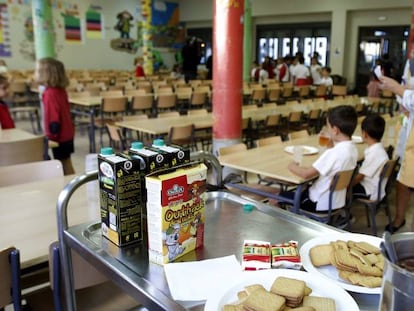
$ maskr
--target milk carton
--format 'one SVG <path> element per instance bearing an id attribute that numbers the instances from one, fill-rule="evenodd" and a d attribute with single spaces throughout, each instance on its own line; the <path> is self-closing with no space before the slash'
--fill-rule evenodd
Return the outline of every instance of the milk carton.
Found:
<path id="1" fill-rule="evenodd" d="M 100 198 L 102 229 L 102 234 L 116 245 L 121 246 L 142 240 L 142 210 L 143 204 L 141 186 L 142 186 L 141 169 L 141 161 L 136 159 L 128 158 L 120 155 L 110 154 L 104 150 L 104 152 L 98 155 L 98 172 L 100 191 Z"/>
<path id="2" fill-rule="evenodd" d="M 160 264 L 171 262 L 184 255 L 203 245 L 204 238 L 205 208 L 205 198 L 207 167 L 203 164 L 187 165 L 187 166 L 166 172 L 159 172 L 146 177 L 147 201 L 148 243 L 150 261 Z"/>
<path id="3" fill-rule="evenodd" d="M 174 167 L 178 165 L 182 165 L 188 163 L 190 163 L 190 150 L 191 149 L 180 146 L 171 144 L 170 145 L 166 145 L 163 139 L 155 139 L 152 144 L 152 148 L 156 150 L 160 150 L 170 155 L 170 167 Z"/>

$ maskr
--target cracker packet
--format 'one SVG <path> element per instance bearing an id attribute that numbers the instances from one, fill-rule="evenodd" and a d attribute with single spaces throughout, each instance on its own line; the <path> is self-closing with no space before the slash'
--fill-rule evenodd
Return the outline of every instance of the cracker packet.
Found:
<path id="1" fill-rule="evenodd" d="M 299 270 L 302 268 L 301 258 L 300 257 L 298 247 L 298 241 L 289 241 L 289 242 L 273 244 L 272 243 L 271 248 L 272 268 L 285 268 Z"/>
<path id="2" fill-rule="evenodd" d="M 270 250 L 271 246 L 270 242 L 254 240 L 245 240 L 243 244 L 242 255 L 242 268 L 245 270 L 252 270 L 271 269 L 271 255 Z"/>

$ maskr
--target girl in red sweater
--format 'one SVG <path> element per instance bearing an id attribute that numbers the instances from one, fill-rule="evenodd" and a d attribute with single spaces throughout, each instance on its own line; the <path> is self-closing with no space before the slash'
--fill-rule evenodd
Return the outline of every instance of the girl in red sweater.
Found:
<path id="1" fill-rule="evenodd" d="M 10 114 L 9 109 L 7 105 L 4 101 L 4 99 L 8 97 L 9 91 L 9 82 L 6 76 L 0 75 L 0 124 L 2 129 L 8 129 L 15 128 L 15 125 L 13 120 Z"/>
<path id="2" fill-rule="evenodd" d="M 65 73 L 65 69 L 63 63 L 53 58 L 44 58 L 37 61 L 35 78 L 38 83 L 45 87 L 42 97 L 43 109 L 43 122 L 45 134 L 48 139 L 58 142 L 58 146 L 52 149 L 53 155 L 55 159 L 59 159 L 62 163 L 64 174 L 69 175 L 75 173 L 71 159 L 71 155 L 74 151 L 74 127 L 71 116 L 70 107 L 67 93 L 65 89 L 69 82 Z"/>

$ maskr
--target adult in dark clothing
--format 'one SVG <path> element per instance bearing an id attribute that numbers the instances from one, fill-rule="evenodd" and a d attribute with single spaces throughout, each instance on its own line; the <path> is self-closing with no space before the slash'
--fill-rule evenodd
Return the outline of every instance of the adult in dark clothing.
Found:
<path id="1" fill-rule="evenodd" d="M 207 59 L 206 63 L 206 67 L 208 71 L 207 74 L 207 79 L 210 80 L 212 79 L 212 72 L 213 68 L 212 59 L 212 53 Z"/>
<path id="2" fill-rule="evenodd" d="M 193 38 L 188 39 L 185 46 L 183 47 L 182 52 L 183 63 L 182 65 L 185 81 L 187 83 L 191 80 L 196 79 L 197 77 L 197 67 L 199 63 L 200 59 L 199 47 L 198 47 L 196 38 L 192 37 Z"/>

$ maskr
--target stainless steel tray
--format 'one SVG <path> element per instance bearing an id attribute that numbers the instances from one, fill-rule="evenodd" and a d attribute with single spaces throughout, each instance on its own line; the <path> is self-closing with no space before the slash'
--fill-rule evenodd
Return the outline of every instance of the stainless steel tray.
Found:
<path id="1" fill-rule="evenodd" d="M 213 258 L 235 254 L 240 261 L 242 244 L 245 239 L 254 239 L 275 242 L 294 240 L 298 241 L 300 245 L 313 237 L 332 234 L 340 231 L 334 228 L 259 202 L 254 202 L 226 192 L 209 192 L 206 210 L 206 218 L 204 246 L 178 259 L 178 261 L 189 261 Z M 82 256 L 105 274 L 123 289 L 143 304 L 150 310 L 203 310 L 204 301 L 190 302 L 175 302 L 171 297 L 162 266 L 149 262 L 146 243 L 132 245 L 120 248 L 101 236 L 100 223 L 90 223 L 70 227 L 64 233 L 65 243 L 71 248 L 79 252 Z M 352 294 L 362 310 L 378 310 L 379 295 L 366 295 Z M 247 214 L 243 209 L 243 204 L 255 204 L 255 209 Z"/>

